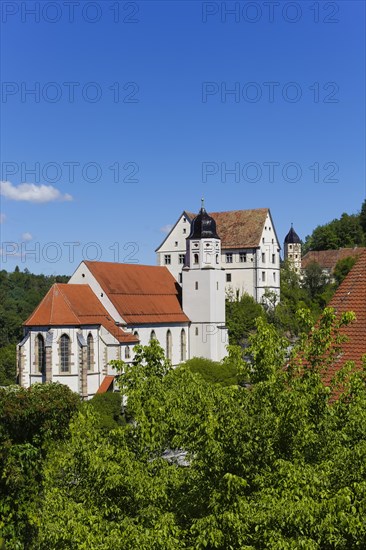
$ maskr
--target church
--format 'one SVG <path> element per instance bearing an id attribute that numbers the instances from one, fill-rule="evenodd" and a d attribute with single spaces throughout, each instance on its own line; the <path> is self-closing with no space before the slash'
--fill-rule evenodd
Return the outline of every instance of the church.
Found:
<path id="1" fill-rule="evenodd" d="M 153 266 L 86 261 L 80 264 L 67 284 L 54 284 L 41 302 L 24 324 L 24 337 L 17 347 L 17 369 L 19 385 L 27 387 L 34 383 L 57 382 L 65 384 L 84 399 L 89 399 L 99 392 L 113 391 L 116 372 L 110 364 L 110 360 L 119 359 L 131 364 L 134 357 L 133 347 L 137 344 L 147 345 L 152 338 L 157 340 L 174 366 L 192 357 L 203 357 L 219 362 L 225 357 L 228 340 L 225 324 L 225 271 L 222 265 L 221 242 L 214 218 L 208 215 L 202 203 L 199 214 L 191 219 L 180 285 L 166 266 Z"/>

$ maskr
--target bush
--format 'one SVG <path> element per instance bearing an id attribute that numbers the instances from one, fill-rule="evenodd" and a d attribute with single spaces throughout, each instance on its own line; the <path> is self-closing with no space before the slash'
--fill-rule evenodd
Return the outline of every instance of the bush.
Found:
<path id="1" fill-rule="evenodd" d="M 201 375 L 204 380 L 211 383 L 219 384 L 223 386 L 236 385 L 238 382 L 238 373 L 236 367 L 232 364 L 228 364 L 216 362 L 200 357 L 194 357 L 183 364 L 180 368 L 187 368 L 193 373 L 197 373 Z"/>

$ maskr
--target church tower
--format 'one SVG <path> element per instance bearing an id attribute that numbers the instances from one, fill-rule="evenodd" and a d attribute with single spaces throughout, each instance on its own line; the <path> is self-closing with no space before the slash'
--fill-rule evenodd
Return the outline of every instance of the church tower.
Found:
<path id="1" fill-rule="evenodd" d="M 190 329 L 190 357 L 206 357 L 219 362 L 226 354 L 226 347 L 228 343 L 227 332 L 225 325 L 225 272 L 221 265 L 221 241 L 216 229 L 216 222 L 207 213 L 204 207 L 202 198 L 202 204 L 200 212 L 192 221 L 190 234 L 186 240 L 186 263 L 182 271 L 182 288 L 183 310 L 191 321 Z"/>
<path id="2" fill-rule="evenodd" d="M 290 230 L 286 236 L 284 242 L 284 256 L 285 260 L 288 260 L 289 264 L 296 273 L 300 274 L 301 266 L 301 241 L 299 237 L 293 228 L 293 224 L 291 224 Z"/>

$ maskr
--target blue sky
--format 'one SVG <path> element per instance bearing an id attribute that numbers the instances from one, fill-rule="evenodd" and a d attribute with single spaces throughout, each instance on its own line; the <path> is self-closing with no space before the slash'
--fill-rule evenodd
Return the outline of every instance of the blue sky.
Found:
<path id="1" fill-rule="evenodd" d="M 2 1 L 1 180 L 1 215 L 2 267 L 10 271 L 17 265 L 36 273 L 71 274 L 82 258 L 155 264 L 155 249 L 183 210 L 197 211 L 203 194 L 208 211 L 270 207 L 281 243 L 292 222 L 302 239 L 317 226 L 343 214 L 357 212 L 365 196 L 365 3 L 360 1 L 318 2 L 228 2 L 173 1 L 33 2 Z"/>

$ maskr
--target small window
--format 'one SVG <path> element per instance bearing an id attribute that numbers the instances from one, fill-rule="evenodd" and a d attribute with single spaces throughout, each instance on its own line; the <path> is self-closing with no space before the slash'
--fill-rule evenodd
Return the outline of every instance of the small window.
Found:
<path id="1" fill-rule="evenodd" d="M 262 239 L 262 243 L 266 242 L 265 241 L 264 236 Z"/>
<path id="2" fill-rule="evenodd" d="M 178 241 L 175 241 L 175 247 L 178 247 Z"/>
<path id="3" fill-rule="evenodd" d="M 178 276 L 178 280 L 179 284 L 182 284 L 182 273 L 179 273 Z"/>
<path id="4" fill-rule="evenodd" d="M 186 219 L 187 218 L 183 217 L 183 223 L 186 223 Z"/>
<path id="5" fill-rule="evenodd" d="M 231 253 L 227 253 L 226 256 L 226 263 L 233 263 L 233 254 Z"/>
<path id="6" fill-rule="evenodd" d="M 242 263 L 246 263 L 247 259 L 247 257 L 246 253 L 240 253 L 239 256 L 239 261 Z"/>
<path id="7" fill-rule="evenodd" d="M 262 253 L 261 258 L 262 256 L 262 263 L 265 263 L 265 253 Z"/>
<path id="8" fill-rule="evenodd" d="M 183 228 L 183 234 L 186 234 L 186 228 Z"/>
<path id="9" fill-rule="evenodd" d="M 265 279 L 265 273 L 266 272 L 262 271 L 262 280 L 264 283 Z"/>
<path id="10" fill-rule="evenodd" d="M 216 283 L 217 290 L 219 290 L 219 284 L 217 281 L 217 285 Z"/>
<path id="11" fill-rule="evenodd" d="M 276 281 L 276 272 L 273 272 L 273 281 Z"/>
<path id="12" fill-rule="evenodd" d="M 298 259 L 298 254 L 295 254 L 295 259 Z"/>
<path id="13" fill-rule="evenodd" d="M 231 282 L 232 279 L 231 274 L 232 273 L 227 273 L 226 276 L 226 282 Z"/>
<path id="14" fill-rule="evenodd" d="M 274 244 L 274 240 L 273 237 L 271 241 L 272 243 L 273 244 Z"/>
<path id="15" fill-rule="evenodd" d="M 181 361 L 185 361 L 186 359 L 186 334 L 184 329 L 182 329 L 181 332 Z"/>
<path id="16" fill-rule="evenodd" d="M 198 336 L 199 334 L 199 330 L 197 326 L 195 329 L 195 335 Z"/>
<path id="17" fill-rule="evenodd" d="M 292 250 L 292 244 L 289 244 L 289 249 Z"/>
<path id="18" fill-rule="evenodd" d="M 171 263 L 171 256 L 170 254 L 166 254 L 165 256 L 164 254 L 164 264 L 166 265 L 170 265 Z"/>
<path id="19" fill-rule="evenodd" d="M 125 348 L 125 359 L 129 359 L 130 357 L 130 348 L 131 347 L 127 346 Z"/>
<path id="20" fill-rule="evenodd" d="M 199 256 L 196 252 L 194 255 L 194 264 L 196 264 L 196 266 L 199 262 Z"/>
<path id="21" fill-rule="evenodd" d="M 178 263 L 180 264 L 184 264 L 185 262 L 185 254 L 179 254 Z"/>
<path id="22" fill-rule="evenodd" d="M 216 264 L 219 264 L 219 256 L 220 255 L 216 254 Z"/>
<path id="23" fill-rule="evenodd" d="M 195 290 L 198 290 L 198 283 L 196 280 L 195 285 Z"/>
<path id="24" fill-rule="evenodd" d="M 273 264 L 277 261 L 276 260 L 275 254 L 272 254 L 272 262 Z"/>
<path id="25" fill-rule="evenodd" d="M 156 334 L 154 330 L 152 330 L 150 334 L 150 341 L 152 340 L 156 340 Z"/>

